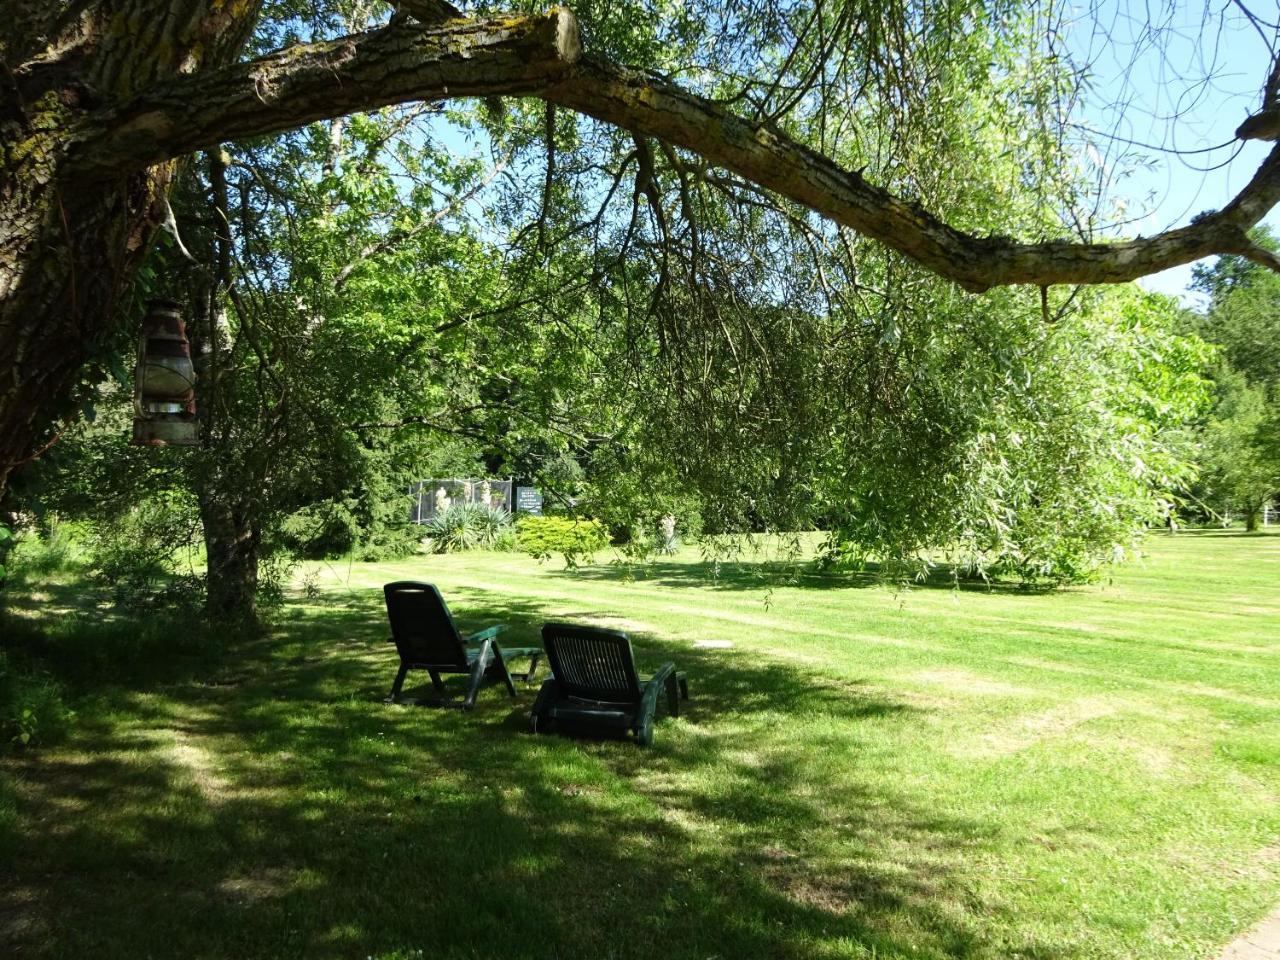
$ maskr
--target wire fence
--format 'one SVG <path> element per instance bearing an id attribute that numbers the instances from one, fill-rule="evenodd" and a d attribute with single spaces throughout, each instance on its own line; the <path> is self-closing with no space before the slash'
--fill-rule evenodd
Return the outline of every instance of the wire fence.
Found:
<path id="1" fill-rule="evenodd" d="M 458 503 L 481 504 L 501 508 L 511 512 L 513 508 L 513 479 L 453 478 L 439 478 L 418 481 L 410 485 L 409 492 L 413 502 L 410 519 L 414 524 L 426 524 L 441 510 Z"/>

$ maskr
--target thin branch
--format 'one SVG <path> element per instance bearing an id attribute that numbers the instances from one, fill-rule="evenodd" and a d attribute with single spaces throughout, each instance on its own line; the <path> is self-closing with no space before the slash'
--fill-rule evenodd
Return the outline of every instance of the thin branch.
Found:
<path id="1" fill-rule="evenodd" d="M 342 267 L 337 273 L 333 285 L 335 291 L 342 291 L 354 271 L 370 258 L 386 252 L 394 247 L 415 237 L 437 225 L 443 220 L 457 211 L 491 183 L 506 167 L 512 157 L 509 152 L 484 177 L 465 192 L 454 196 L 445 206 L 414 226 L 390 230 L 382 238 L 363 247 L 354 259 Z"/>

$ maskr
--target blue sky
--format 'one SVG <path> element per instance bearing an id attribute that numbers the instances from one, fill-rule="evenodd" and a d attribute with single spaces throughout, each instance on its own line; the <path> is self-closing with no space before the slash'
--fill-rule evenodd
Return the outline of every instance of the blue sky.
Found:
<path id="1" fill-rule="evenodd" d="M 1115 175 L 1108 189 L 1109 199 L 1123 205 L 1131 221 L 1121 228 L 1126 235 L 1147 235 L 1187 223 L 1196 213 L 1224 206 L 1249 180 L 1269 151 L 1270 144 L 1235 142 L 1234 130 L 1258 105 L 1271 62 L 1270 44 L 1231 0 L 1217 0 L 1208 8 L 1203 0 L 1096 0 L 1073 11 L 1077 21 L 1067 36 L 1067 48 L 1075 61 L 1091 65 L 1091 90 L 1083 119 L 1099 132 L 1161 149 L 1134 146 L 1106 136 L 1097 141 L 1105 164 Z M 1183 294 L 1192 274 L 1190 264 L 1142 280 L 1147 289 L 1173 294 Z M 1244 0 L 1257 17 L 1277 17 L 1275 0 Z M 1266 222 L 1280 224 L 1274 211 Z M 1150 29 L 1153 19 L 1160 29 L 1154 35 Z M 1275 28 L 1265 30 L 1274 44 Z"/>

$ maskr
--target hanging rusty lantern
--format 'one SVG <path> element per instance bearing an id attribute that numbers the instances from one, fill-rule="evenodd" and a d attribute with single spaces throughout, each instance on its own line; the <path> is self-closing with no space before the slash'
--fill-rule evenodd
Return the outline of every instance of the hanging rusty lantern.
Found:
<path id="1" fill-rule="evenodd" d="M 135 414 L 132 443 L 136 445 L 161 446 L 171 445 L 190 446 L 199 443 L 199 425 L 196 419 L 194 392 L 195 372 L 179 303 L 170 300 L 156 299 L 149 302 L 148 311 L 142 325 L 135 376 Z"/>

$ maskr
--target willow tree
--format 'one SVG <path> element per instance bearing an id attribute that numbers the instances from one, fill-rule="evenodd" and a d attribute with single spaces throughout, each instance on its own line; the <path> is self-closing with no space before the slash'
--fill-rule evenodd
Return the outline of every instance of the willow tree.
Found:
<path id="1" fill-rule="evenodd" d="M 243 51 L 261 12 L 262 0 L 10 0 L 0 32 L 0 490 L 15 467 L 37 455 L 67 415 L 80 373 L 121 324 L 120 303 L 168 210 L 167 196 L 182 158 L 203 147 L 391 104 L 468 97 L 528 97 L 595 118 L 700 157 L 699 176 L 720 168 L 884 244 L 973 293 L 1003 285 L 1119 282 L 1214 254 L 1233 253 L 1277 268 L 1280 259 L 1250 243 L 1247 233 L 1280 198 L 1280 148 L 1274 149 L 1245 188 L 1227 206 L 1152 237 L 1105 244 L 1082 238 L 1042 240 L 968 233 L 925 208 L 909 193 L 894 194 L 810 146 L 827 138 L 799 136 L 783 122 L 785 110 L 762 109 L 769 100 L 821 97 L 830 77 L 855 69 L 889 80 L 909 61 L 914 29 L 947 6 L 944 22 L 961 31 L 985 5 L 954 0 L 866 0 L 812 8 L 804 38 L 782 65 L 805 64 L 806 80 L 758 77 L 763 99 L 711 99 L 693 75 L 685 85 L 584 49 L 574 13 L 562 8 L 535 15 L 463 15 L 444 0 L 400 0 L 398 14 L 365 32 L 307 44 L 292 43 L 248 60 Z M 1278 62 L 1264 83 L 1261 109 L 1240 126 L 1238 137 L 1280 139 L 1280 67 Z M 860 33 L 860 22 L 882 22 L 886 10 L 902 29 Z M 765 4 L 775 19 L 783 19 L 784 6 Z M 846 61 L 855 47 L 865 54 L 858 65 Z"/>

